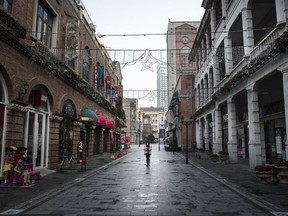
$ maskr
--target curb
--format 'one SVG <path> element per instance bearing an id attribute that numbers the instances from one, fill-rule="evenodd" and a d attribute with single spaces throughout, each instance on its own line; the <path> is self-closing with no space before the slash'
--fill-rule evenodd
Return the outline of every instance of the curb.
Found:
<path id="1" fill-rule="evenodd" d="M 129 154 L 124 155 L 120 158 L 119 158 L 97 168 L 91 169 L 93 170 L 86 171 L 86 173 L 81 175 L 73 180 L 69 182 L 63 186 L 56 187 L 51 190 L 46 192 L 27 201 L 19 204 L 12 209 L 16 210 L 21 210 L 21 214 L 22 213 L 38 205 L 55 196 L 60 193 L 69 189 L 77 184 L 86 180 L 87 179 L 92 177 L 98 173 L 103 170 L 105 170 L 109 167 L 114 165 L 125 158 L 129 157 L 130 156 L 132 152 L 127 153 Z M 14 215 L 19 214 L 20 212 L 14 214 Z M 13 214 L 9 214 L 9 215 L 13 215 Z M 7 212 L 7 211 L 8 210 L 4 211 Z M 1 212 L 0 215 L 2 215 Z"/>
<path id="2" fill-rule="evenodd" d="M 283 209 L 280 208 L 262 199 L 261 197 L 254 195 L 247 191 L 243 192 L 243 188 L 240 187 L 228 181 L 215 173 L 211 172 L 210 170 L 206 169 L 199 164 L 196 164 L 198 163 L 188 161 L 189 164 L 200 170 L 207 175 L 225 186 L 234 192 L 235 192 L 244 198 L 252 202 L 259 207 L 271 213 L 274 212 L 284 212 Z M 180 153 L 176 153 L 182 158 L 185 159 L 185 156 Z"/>

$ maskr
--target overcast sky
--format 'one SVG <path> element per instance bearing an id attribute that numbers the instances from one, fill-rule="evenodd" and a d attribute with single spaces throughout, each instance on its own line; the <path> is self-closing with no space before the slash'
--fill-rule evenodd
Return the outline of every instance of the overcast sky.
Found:
<path id="1" fill-rule="evenodd" d="M 175 21 L 201 21 L 204 11 L 201 6 L 202 0 L 82 0 L 85 7 L 96 28 L 96 33 L 104 35 L 101 41 L 107 47 L 112 49 L 135 50 L 139 49 L 144 50 L 153 50 L 166 49 L 166 35 L 148 35 L 151 34 L 166 34 L 168 26 L 168 20 Z M 122 70 L 124 90 L 156 90 L 156 62 L 151 68 L 153 71 L 147 69 L 141 71 L 143 65 L 138 61 L 132 66 L 126 65 Z M 156 97 L 154 102 L 145 98 L 140 101 L 140 106 L 156 106 Z M 106 35 L 126 35 L 137 34 L 148 34 L 147 36 L 104 36 Z M 123 62 L 123 56 L 117 54 L 119 59 L 111 59 Z M 138 97 L 136 95 L 128 97 Z M 126 56 L 125 60 L 128 61 Z"/>

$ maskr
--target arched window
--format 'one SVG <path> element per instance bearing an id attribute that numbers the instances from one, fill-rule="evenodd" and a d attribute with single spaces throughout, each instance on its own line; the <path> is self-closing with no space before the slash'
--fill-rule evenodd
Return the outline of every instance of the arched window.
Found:
<path id="1" fill-rule="evenodd" d="M 188 67 L 189 63 L 188 65 L 188 56 L 191 49 L 190 47 L 186 46 L 182 48 L 180 52 L 180 63 L 181 67 Z"/>
<path id="2" fill-rule="evenodd" d="M 84 50 L 83 61 L 83 79 L 88 82 L 89 82 L 91 63 L 91 56 L 90 49 L 87 47 L 86 46 Z"/>

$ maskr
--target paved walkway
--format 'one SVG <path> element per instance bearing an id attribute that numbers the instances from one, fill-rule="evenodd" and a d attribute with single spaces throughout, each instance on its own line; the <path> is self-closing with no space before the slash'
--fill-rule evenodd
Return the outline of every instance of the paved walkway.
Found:
<path id="1" fill-rule="evenodd" d="M 76 168 L 63 167 L 61 171 L 56 172 L 51 170 L 45 169 L 40 170 L 42 176 L 39 183 L 36 183 L 34 186 L 26 188 L 24 187 L 18 188 L 20 187 L 0 187 L 0 215 L 3 210 L 12 209 L 19 209 L 33 202 L 34 199 L 40 199 L 45 197 L 66 187 L 69 187 L 77 181 L 77 179 L 85 178 L 92 173 L 100 169 L 104 169 L 108 166 L 112 165 L 117 162 L 120 158 L 116 160 L 111 160 L 109 152 L 104 154 L 98 155 L 91 157 L 87 160 L 86 169 L 80 165 L 82 164 L 76 164 Z"/>
<path id="2" fill-rule="evenodd" d="M 241 193 L 245 196 L 251 196 L 265 205 L 270 206 L 278 212 L 274 214 L 283 216 L 288 215 L 288 193 L 288 185 L 276 184 L 264 184 L 259 181 L 254 172 L 250 170 L 247 160 L 241 160 L 236 164 L 214 164 L 207 156 L 202 155 L 200 160 L 197 156 L 195 152 L 189 152 L 188 158 L 189 163 L 221 182 L 232 189 Z M 60 190 L 70 187 L 79 180 L 87 177 L 118 162 L 124 158 L 111 161 L 110 154 L 101 154 L 89 158 L 86 171 L 83 170 L 79 164 L 78 164 L 76 169 L 67 168 L 60 172 L 54 172 L 41 178 L 40 182 L 33 187 L 29 188 L 0 188 L 0 213 L 9 209 L 20 209 L 32 203 L 34 199 L 45 199 L 45 197 L 55 194 Z M 186 157 L 185 152 L 175 152 L 185 159 Z M 134 145 L 129 154 L 133 154 Z M 161 151 L 165 150 L 161 145 Z"/>
<path id="3" fill-rule="evenodd" d="M 207 155 L 206 153 L 189 152 L 188 157 L 189 163 L 197 167 L 213 177 L 217 179 L 225 184 L 229 187 L 242 193 L 252 197 L 258 200 L 267 206 L 271 205 L 273 209 L 276 209 L 283 214 L 278 215 L 284 216 L 288 215 L 288 184 L 271 183 L 267 184 L 262 183 L 256 176 L 254 172 L 250 169 L 248 160 L 239 158 L 238 163 L 234 164 L 227 163 L 223 164 L 217 163 L 213 163 Z M 186 152 L 176 152 L 182 155 L 182 157 L 186 159 Z M 287 212 L 284 214 L 283 212 Z"/>

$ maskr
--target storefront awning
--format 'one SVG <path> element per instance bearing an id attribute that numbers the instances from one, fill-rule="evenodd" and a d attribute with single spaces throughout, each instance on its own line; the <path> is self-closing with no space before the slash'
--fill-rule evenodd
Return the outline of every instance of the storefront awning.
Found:
<path id="1" fill-rule="evenodd" d="M 100 114 L 97 114 L 98 120 L 99 121 L 95 124 L 98 126 L 106 126 L 106 118 Z"/>
<path id="2" fill-rule="evenodd" d="M 83 108 L 80 119 L 83 121 L 96 122 L 98 122 L 98 118 L 95 112 L 92 110 L 88 108 L 85 108 L 84 110 Z"/>
<path id="3" fill-rule="evenodd" d="M 114 124 L 110 119 L 106 119 L 106 124 L 105 128 L 112 129 L 114 129 Z"/>

